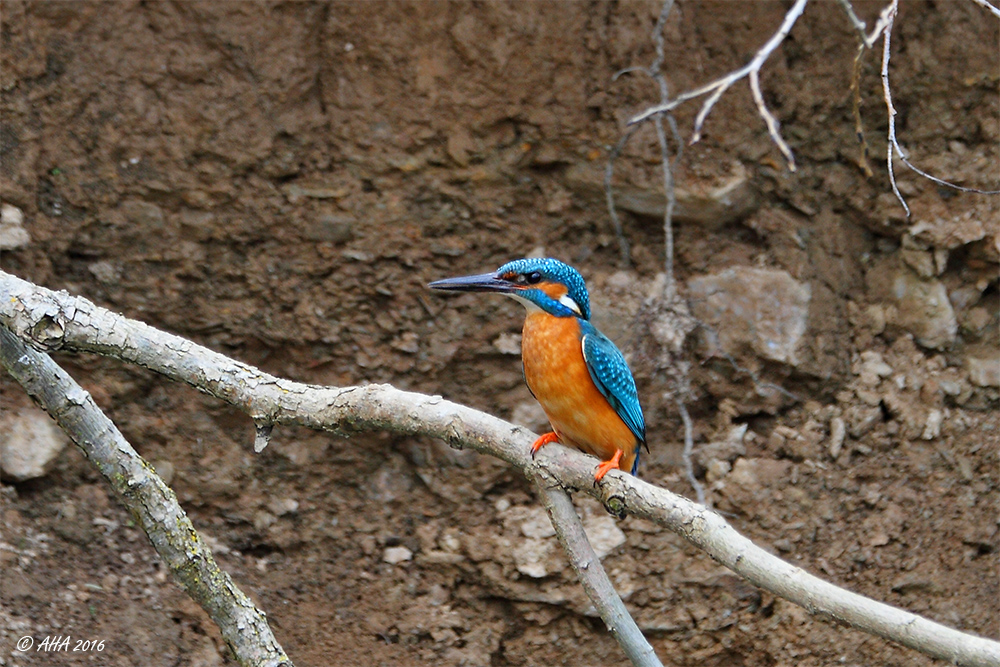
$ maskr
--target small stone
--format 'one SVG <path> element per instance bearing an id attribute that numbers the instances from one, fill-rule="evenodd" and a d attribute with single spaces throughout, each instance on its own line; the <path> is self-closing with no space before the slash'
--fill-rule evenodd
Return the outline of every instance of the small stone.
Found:
<path id="1" fill-rule="evenodd" d="M 299 503 L 295 499 L 289 498 L 273 498 L 267 504 L 267 509 L 273 514 L 278 517 L 295 513 L 299 507 Z"/>
<path id="2" fill-rule="evenodd" d="M 976 356 L 970 355 L 966 358 L 965 363 L 969 376 L 969 381 L 973 384 L 980 387 L 1000 387 L 1000 353 L 995 353 L 987 356 Z"/>
<path id="3" fill-rule="evenodd" d="M 865 278 L 870 296 L 892 307 L 895 312 L 887 312 L 887 324 L 911 333 L 921 346 L 932 349 L 945 349 L 955 341 L 958 329 L 955 312 L 944 284 L 937 277 L 922 277 L 900 260 L 896 254 L 891 254 L 874 263 Z"/>
<path id="4" fill-rule="evenodd" d="M 890 536 L 885 529 L 877 525 L 872 531 L 867 534 L 868 544 L 872 546 L 884 546 L 888 544 L 890 540 Z"/>
<path id="5" fill-rule="evenodd" d="M 122 203 L 121 208 L 122 212 L 127 220 L 134 225 L 136 229 L 149 230 L 162 230 L 165 223 L 165 217 L 162 209 L 155 204 L 139 200 L 129 200 Z"/>
<path id="6" fill-rule="evenodd" d="M 977 306 L 970 309 L 966 315 L 964 324 L 966 328 L 974 332 L 980 332 L 990 325 L 994 317 L 985 307 Z"/>
<path id="7" fill-rule="evenodd" d="M 446 148 L 448 155 L 460 166 L 467 166 L 469 163 L 469 154 L 475 150 L 475 144 L 473 139 L 467 128 L 463 126 L 459 126 L 448 136 Z"/>
<path id="8" fill-rule="evenodd" d="M 453 532 L 445 531 L 439 539 L 439 543 L 445 552 L 458 553 L 461 549 L 461 542 L 458 537 Z"/>
<path id="9" fill-rule="evenodd" d="M 754 211 L 760 207 L 761 198 L 747 169 L 738 162 L 733 162 L 728 174 L 723 174 L 713 182 L 702 186 L 688 187 L 679 183 L 675 193 L 676 207 L 673 213 L 674 221 L 699 224 L 710 229 L 716 229 L 734 221 L 746 219 Z M 615 186 L 615 195 L 617 206 L 638 215 L 662 220 L 666 206 L 666 199 L 661 189 Z M 568 169 L 565 176 L 568 187 L 579 195 L 604 199 L 603 170 L 591 165 L 577 164 Z"/>
<path id="10" fill-rule="evenodd" d="M 615 549 L 626 542 L 626 537 L 613 518 L 605 514 L 601 514 L 588 517 L 583 520 L 583 525 L 585 532 L 599 559 L 603 559 Z"/>
<path id="11" fill-rule="evenodd" d="M 328 214 L 320 216 L 317 220 L 303 231 L 303 237 L 307 240 L 319 242 L 337 243 L 346 243 L 354 238 L 355 219 L 349 216 Z"/>
<path id="12" fill-rule="evenodd" d="M 693 455 L 696 462 L 707 469 L 712 461 L 720 461 L 731 462 L 747 453 L 744 441 L 748 428 L 748 424 L 738 424 L 730 429 L 722 440 L 717 440 L 699 445 L 694 450 Z"/>
<path id="13" fill-rule="evenodd" d="M 531 538 L 546 538 L 554 536 L 556 533 L 551 521 L 548 516 L 547 512 L 541 507 L 534 507 L 529 510 L 527 516 L 520 524 L 521 533 L 526 537 Z"/>
<path id="14" fill-rule="evenodd" d="M 732 482 L 741 486 L 748 491 L 755 491 L 760 488 L 779 484 L 780 480 L 786 479 L 791 465 L 790 461 L 759 458 L 740 458 L 735 461 L 732 470 L 727 477 L 727 483 Z"/>
<path id="15" fill-rule="evenodd" d="M 927 245 L 916 240 L 907 233 L 901 240 L 900 255 L 905 263 L 922 278 L 930 278 L 937 275 L 934 256 L 932 252 L 928 250 Z"/>
<path id="16" fill-rule="evenodd" d="M 846 412 L 849 422 L 849 433 L 853 438 L 858 439 L 870 432 L 882 419 L 882 411 L 880 407 L 876 406 L 870 407 L 854 406 Z"/>
<path id="17" fill-rule="evenodd" d="M 831 458 L 835 459 L 839 457 L 846 437 L 846 426 L 844 420 L 840 417 L 833 417 L 830 422 L 830 437 L 828 445 L 828 451 Z"/>
<path id="18" fill-rule="evenodd" d="M 501 333 L 498 338 L 494 340 L 492 344 L 500 353 L 510 355 L 519 355 L 521 351 L 521 334 Z"/>
<path id="19" fill-rule="evenodd" d="M 23 226 L 23 211 L 19 208 L 10 204 L 4 203 L 0 208 L 0 250 L 9 250 L 28 245 L 31 241 L 30 235 Z"/>
<path id="20" fill-rule="evenodd" d="M 198 241 L 204 241 L 210 239 L 213 233 L 216 222 L 215 215 L 208 211 L 203 211 L 185 208 L 180 211 L 179 220 L 180 224 L 185 236 Z"/>
<path id="21" fill-rule="evenodd" d="M 517 545 L 513 551 L 513 558 L 516 569 L 524 575 L 534 578 L 542 578 L 561 569 L 562 563 L 553 558 L 555 539 L 545 539 L 529 538 Z"/>
<path id="22" fill-rule="evenodd" d="M 256 530 L 261 531 L 269 527 L 275 523 L 277 519 L 274 515 L 264 510 L 259 510 L 253 514 L 253 524 Z"/>
<path id="23" fill-rule="evenodd" d="M 419 350 L 419 336 L 414 332 L 405 332 L 395 338 L 390 343 L 390 347 L 406 354 L 416 354 Z"/>
<path id="24" fill-rule="evenodd" d="M 121 268 L 106 260 L 101 260 L 92 263 L 87 267 L 89 272 L 102 284 L 113 284 L 118 282 L 121 278 Z"/>
<path id="25" fill-rule="evenodd" d="M 876 377 L 875 385 L 882 378 L 891 376 L 894 371 L 892 367 L 885 363 L 882 357 L 878 352 L 872 351 L 865 351 L 860 354 L 861 360 L 861 365 L 858 374 L 863 377 L 867 374 Z"/>
<path id="26" fill-rule="evenodd" d="M 716 459 L 711 459 L 706 466 L 706 481 L 710 483 L 710 484 L 723 478 L 731 471 L 732 467 L 729 461 L 727 461 Z"/>
<path id="27" fill-rule="evenodd" d="M 393 565 L 412 560 L 413 552 L 405 546 L 386 547 L 383 554 L 383 561 Z"/>
<path id="28" fill-rule="evenodd" d="M 943 417 L 942 411 L 937 409 L 931 409 L 928 414 L 922 436 L 923 440 L 933 440 L 940 436 Z"/>
<path id="29" fill-rule="evenodd" d="M 175 466 L 168 460 L 159 459 L 151 462 L 151 464 L 158 475 L 164 483 L 169 486 L 173 480 L 175 475 Z"/>
<path id="30" fill-rule="evenodd" d="M 10 411 L 6 411 L 0 419 L 0 472 L 5 479 L 20 482 L 41 477 L 48 473 L 68 441 L 65 435 L 46 413 L 36 407 L 24 407 Z"/>

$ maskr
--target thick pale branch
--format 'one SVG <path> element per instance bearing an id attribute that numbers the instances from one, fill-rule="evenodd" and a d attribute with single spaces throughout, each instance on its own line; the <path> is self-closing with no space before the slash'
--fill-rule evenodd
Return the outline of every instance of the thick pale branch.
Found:
<path id="1" fill-rule="evenodd" d="M 206 611 L 218 626 L 241 665 L 256 667 L 291 666 L 291 662 L 269 628 L 266 617 L 217 565 L 210 550 L 178 503 L 174 494 L 130 445 L 115 426 L 98 407 L 90 395 L 47 355 L 33 349 L 4 326 L 0 327 L 0 361 L 12 376 L 59 424 L 106 478 L 120 502 L 130 511 L 178 582 Z"/>
<path id="2" fill-rule="evenodd" d="M 689 500 L 624 473 L 610 472 L 598 488 L 593 485 L 595 459 L 562 447 L 545 448 L 533 462 L 529 454 L 533 433 L 486 414 L 433 396 L 401 391 L 386 385 L 340 388 L 311 386 L 277 378 L 181 338 L 117 315 L 83 299 L 49 291 L 0 271 L 0 321 L 26 340 L 45 348 L 96 352 L 139 364 L 177 380 L 186 382 L 243 410 L 259 422 L 292 423 L 338 432 L 384 430 L 442 438 L 456 447 L 469 447 L 509 462 L 530 476 L 544 470 L 566 487 L 586 490 L 608 506 L 622 506 L 627 512 L 656 522 L 679 534 L 745 579 L 820 616 L 828 617 L 958 665 L 1000 666 L 1000 643 L 962 632 L 835 586 L 762 550 L 733 529 L 721 516 Z"/>

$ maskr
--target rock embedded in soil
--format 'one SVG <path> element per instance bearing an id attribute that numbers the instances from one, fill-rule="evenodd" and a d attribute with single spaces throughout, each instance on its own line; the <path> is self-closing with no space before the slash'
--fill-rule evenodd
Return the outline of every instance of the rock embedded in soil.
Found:
<path id="1" fill-rule="evenodd" d="M 969 354 L 965 359 L 965 363 L 969 376 L 969 381 L 974 385 L 981 387 L 1000 387 L 1000 352 L 995 350 Z"/>
<path id="2" fill-rule="evenodd" d="M 383 554 L 383 561 L 389 564 L 397 564 L 411 560 L 413 556 L 413 552 L 406 547 L 403 546 L 387 547 Z"/>
<path id="3" fill-rule="evenodd" d="M 0 250 L 10 250 L 28 245 L 31 241 L 30 235 L 23 225 L 24 216 L 21 208 L 5 203 L 0 208 Z"/>
<path id="4" fill-rule="evenodd" d="M 892 324 L 896 327 L 910 333 L 921 346 L 931 349 L 943 349 L 951 345 L 956 339 L 958 328 L 956 316 L 943 283 L 935 278 L 921 278 L 907 265 L 892 257 L 878 264 L 869 272 L 866 278 L 871 296 L 895 306 Z"/>
<path id="5" fill-rule="evenodd" d="M 692 185 L 680 182 L 675 189 L 676 206 L 673 212 L 673 219 L 677 222 L 690 222 L 714 229 L 747 217 L 760 206 L 761 199 L 746 170 L 740 163 L 733 163 L 732 172 L 713 183 Z M 666 199 L 661 189 L 648 189 L 619 185 L 615 185 L 613 189 L 617 208 L 645 217 L 662 220 L 665 213 Z M 576 165 L 567 170 L 566 181 L 569 188 L 580 196 L 604 199 L 604 172 L 590 165 Z"/>
<path id="6" fill-rule="evenodd" d="M 811 291 L 810 286 L 797 281 L 784 271 L 746 267 L 735 267 L 718 273 L 694 278 L 689 282 L 690 298 L 694 315 L 714 329 L 716 336 L 710 336 L 710 354 L 716 354 L 719 350 L 739 358 L 749 351 L 764 359 L 796 367 L 802 360 L 802 347 L 807 328 Z"/>
<path id="7" fill-rule="evenodd" d="M 55 461 L 67 443 L 67 438 L 46 413 L 34 407 L 23 407 L 11 412 L 5 412 L 0 423 L 0 471 L 5 479 L 20 482 L 41 477 L 50 471 Z"/>

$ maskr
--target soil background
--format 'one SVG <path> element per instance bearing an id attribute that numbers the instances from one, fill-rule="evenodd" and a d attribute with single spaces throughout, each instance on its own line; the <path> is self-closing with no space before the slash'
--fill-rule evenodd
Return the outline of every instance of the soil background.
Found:
<path id="1" fill-rule="evenodd" d="M 682 431 L 666 366 L 644 353 L 649 331 L 636 316 L 663 269 L 659 151 L 651 125 L 636 133 L 614 171 L 631 262 L 624 266 L 599 185 L 607 156 L 630 116 L 657 100 L 656 85 L 643 73 L 613 74 L 652 63 L 658 2 L 486 3 L 4 2 L 0 6 L 0 182 L 4 204 L 18 208 L 29 239 L 3 252 L 3 270 L 54 289 L 63 289 L 286 378 L 334 386 L 378 381 L 443 396 L 539 429 L 544 425 L 522 381 L 517 351 L 521 307 L 482 295 L 446 297 L 425 290 L 430 279 L 490 270 L 515 257 L 541 253 L 569 261 L 589 280 L 597 324 L 632 355 L 651 440 L 640 477 L 693 497 L 680 467 Z M 698 475 L 713 505 L 750 539 L 831 582 L 970 632 L 1000 639 L 998 571 L 998 301 L 997 198 L 948 190 L 899 167 L 900 188 L 914 212 L 907 220 L 887 183 L 879 47 L 861 63 L 861 111 L 874 174 L 864 173 L 849 89 L 857 39 L 837 2 L 816 1 L 763 69 L 762 87 L 799 164 L 792 174 L 769 139 L 744 81 L 723 96 L 677 167 L 682 203 L 676 226 L 676 270 L 681 292 L 704 321 L 685 346 Z M 297 665 L 625 665 L 621 650 L 592 612 L 546 528 L 529 484 L 502 463 L 431 441 L 380 434 L 344 438 L 282 427 L 262 455 L 252 454 L 253 425 L 243 414 L 144 370 L 94 356 L 57 357 L 168 481 L 227 571 L 266 611 L 278 638 Z M 235 663 L 209 618 L 181 592 L 83 454 L 67 446 L 47 476 L 2 487 L 0 665 L 218 665 Z M 680 539 L 642 520 L 615 521 L 584 497 L 577 506 L 609 553 L 603 561 L 665 665 L 930 665 L 934 660 L 822 619 L 750 586 Z M 893 38 L 892 79 L 900 139 L 919 166 L 964 186 L 997 189 L 999 22 L 972 2 L 903 0 Z M 790 3 L 680 1 L 667 22 L 664 67 L 672 92 L 687 90 L 745 63 L 777 28 Z M 769 317 L 796 330 L 793 352 L 776 355 L 731 319 L 768 295 L 778 300 Z M 13 644 L 23 634 L 107 641 L 101 653 L 18 653 Z M 0 384 L 7 415 L 29 404 L 23 393 L 5 377 Z M 718 305 L 718 284 L 745 285 L 743 297 Z M 881 3 L 857 2 L 858 14 L 871 25 Z M 685 139 L 698 106 L 676 112 Z"/>

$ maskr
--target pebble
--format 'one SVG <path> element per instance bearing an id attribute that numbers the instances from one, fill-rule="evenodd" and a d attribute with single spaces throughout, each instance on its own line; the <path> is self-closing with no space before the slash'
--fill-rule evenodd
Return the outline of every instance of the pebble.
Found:
<path id="1" fill-rule="evenodd" d="M 965 363 L 969 376 L 969 381 L 974 385 L 982 387 L 1000 387 L 1000 357 L 996 354 L 985 356 L 975 356 L 971 355 L 966 358 Z"/>
<path id="2" fill-rule="evenodd" d="M 31 241 L 29 233 L 23 226 L 23 211 L 19 208 L 10 204 L 4 203 L 0 209 L 0 249 L 9 250 L 28 245 Z"/>
<path id="3" fill-rule="evenodd" d="M 151 462 L 152 465 L 156 473 L 166 485 L 170 485 L 174 479 L 175 473 L 175 466 L 168 460 L 159 459 Z"/>
<path id="4" fill-rule="evenodd" d="M 413 552 L 405 546 L 386 547 L 383 554 L 383 561 L 393 565 L 412 560 L 413 556 Z"/>
<path id="5" fill-rule="evenodd" d="M 922 436 L 923 440 L 933 440 L 940 436 L 943 419 L 943 414 L 941 410 L 935 409 L 931 409 L 928 414 Z"/>
<path id="6" fill-rule="evenodd" d="M 59 428 L 45 412 L 32 406 L 28 406 L 11 411 L 6 411 L 0 423 L 0 472 L 4 478 L 17 482 L 21 482 L 41 477 L 47 474 L 66 445 L 68 440 Z"/>
<path id="7" fill-rule="evenodd" d="M 266 508 L 277 517 L 295 513 L 299 507 L 299 503 L 295 499 L 289 498 L 275 498 L 268 501 Z"/>
<path id="8" fill-rule="evenodd" d="M 828 447 L 830 457 L 834 459 L 838 458 L 841 452 L 846 436 L 846 426 L 844 420 L 840 417 L 833 417 L 830 422 L 830 437 Z"/>

